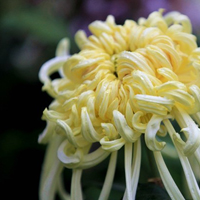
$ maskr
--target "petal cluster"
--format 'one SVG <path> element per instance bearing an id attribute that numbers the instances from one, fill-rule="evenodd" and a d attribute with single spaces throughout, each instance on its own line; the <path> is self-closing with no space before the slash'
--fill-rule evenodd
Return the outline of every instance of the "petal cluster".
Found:
<path id="1" fill-rule="evenodd" d="M 173 12 L 163 16 L 163 10 L 150 14 L 148 18 L 140 18 L 138 23 L 127 19 L 123 25 L 116 25 L 113 16 L 108 16 L 105 22 L 95 21 L 88 26 L 92 34 L 88 38 L 83 31 L 79 31 L 75 37 L 80 52 L 71 56 L 66 53 L 67 40 L 63 40 L 58 46 L 56 57 L 43 65 L 40 72 L 40 80 L 44 83 L 43 90 L 47 91 L 54 99 L 49 108 L 44 110 L 43 119 L 47 121 L 47 127 L 39 138 L 39 142 L 44 143 L 50 142 L 57 137 L 61 138 L 59 144 L 55 147 L 60 163 L 68 168 L 72 168 L 74 173 L 72 180 L 74 185 L 81 176 L 81 170 L 95 166 L 111 154 L 112 163 L 116 162 L 116 152 L 125 145 L 125 165 L 127 190 L 123 199 L 134 199 L 139 175 L 141 155 L 140 137 L 144 136 L 147 147 L 154 152 L 155 159 L 164 184 L 172 199 L 184 199 L 174 182 L 170 185 L 173 180 L 170 176 L 162 157 L 161 150 L 165 148 L 166 142 L 158 140 L 158 136 L 164 137 L 168 133 L 177 150 L 184 170 L 187 175 L 192 173 L 187 156 L 194 155 L 200 165 L 200 131 L 197 124 L 200 124 L 200 48 L 197 47 L 196 38 L 191 32 L 192 28 L 188 17 L 177 12 Z M 200 198 L 200 193 L 195 178 L 191 178 L 188 182 L 192 197 L 196 199 Z M 177 121 L 181 129 L 181 133 L 177 133 L 172 126 L 173 119 Z M 72 187 L 72 199 L 81 199 L 81 193 L 74 193 Z M 59 72 L 60 78 L 51 80 L 50 75 L 55 72 Z M 97 141 L 100 147 L 95 151 L 91 152 L 91 147 Z M 108 196 L 108 190 L 104 188 L 101 194 L 104 199 Z M 113 170 L 115 166 L 111 164 L 108 171 Z M 182 131 L 186 139 L 182 140 Z M 105 181 L 112 180 L 114 175 Z"/>

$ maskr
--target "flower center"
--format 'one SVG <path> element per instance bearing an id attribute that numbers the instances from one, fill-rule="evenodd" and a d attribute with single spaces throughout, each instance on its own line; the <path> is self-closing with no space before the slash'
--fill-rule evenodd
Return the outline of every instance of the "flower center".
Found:
<path id="1" fill-rule="evenodd" d="M 114 72 L 113 73 L 116 77 L 117 78 L 118 78 L 117 67 L 117 61 L 119 54 L 115 54 L 111 56 L 111 60 L 114 66 Z"/>

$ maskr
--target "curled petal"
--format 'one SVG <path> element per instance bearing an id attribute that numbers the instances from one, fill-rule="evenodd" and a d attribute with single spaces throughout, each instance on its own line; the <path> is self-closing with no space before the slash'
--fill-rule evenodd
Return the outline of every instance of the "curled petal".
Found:
<path id="1" fill-rule="evenodd" d="M 169 60 L 171 64 L 173 67 L 173 71 L 175 71 L 176 72 L 179 68 L 181 65 L 182 58 L 181 57 L 178 52 L 174 47 L 174 45 L 165 44 L 161 43 L 158 43 L 157 46 L 162 49 L 169 58 Z M 173 75 L 173 78 L 178 78 L 178 76 L 176 76 L 175 72 Z M 166 68 L 164 69 L 168 69 L 170 68 Z M 173 80 L 177 80 L 179 79 L 175 79 Z M 172 70 L 171 73 L 172 75 Z"/>
<path id="2" fill-rule="evenodd" d="M 125 50 L 126 50 L 130 49 L 128 48 L 128 44 L 126 40 L 127 40 L 126 37 L 128 37 L 124 34 L 122 34 L 124 33 L 119 31 L 117 32 L 116 32 L 114 37 L 115 39 L 115 47 L 114 49 L 115 53 L 119 53 Z"/>
<path id="3" fill-rule="evenodd" d="M 115 125 L 119 134 L 123 137 L 125 141 L 130 142 L 134 142 L 139 138 L 141 134 L 135 131 L 129 127 L 125 118 L 124 115 L 122 115 L 119 111 L 115 110 L 114 109 L 113 114 Z"/>
<path id="4" fill-rule="evenodd" d="M 175 107 L 174 110 L 175 118 L 179 124 L 187 139 L 187 140 L 183 148 L 184 154 L 188 156 L 189 155 L 193 154 L 200 145 L 200 130 L 193 120 L 192 119 L 186 112 L 186 111 L 179 107 Z"/>
<path id="5" fill-rule="evenodd" d="M 89 25 L 89 29 L 93 35 L 99 36 L 103 33 L 106 33 L 111 34 L 113 31 L 109 26 L 101 21 L 97 20 L 93 22 Z"/>
<path id="6" fill-rule="evenodd" d="M 103 149 L 110 152 L 117 151 L 123 146 L 124 146 L 125 142 L 126 141 L 122 138 L 112 140 L 108 139 L 110 138 L 106 136 L 104 137 L 100 140 L 100 144 L 102 145 L 102 149 Z"/>
<path id="7" fill-rule="evenodd" d="M 181 51 L 183 51 L 187 54 L 189 54 L 194 51 L 197 47 L 196 38 L 194 35 L 187 33 L 181 31 L 183 30 L 178 30 L 183 28 L 181 27 L 180 28 L 177 26 L 181 26 L 179 25 L 175 24 L 168 28 L 168 36 L 169 34 L 171 38 L 175 41 L 176 41 L 179 46 Z"/>
<path id="8" fill-rule="evenodd" d="M 138 94 L 134 96 L 134 100 L 136 100 L 136 103 L 140 109 L 140 110 L 144 110 L 143 111 L 160 115 L 166 115 L 171 111 L 173 104 L 174 106 L 174 101 L 163 97 L 154 96 L 150 95 L 144 95 Z"/>
<path id="9" fill-rule="evenodd" d="M 85 106 L 83 105 L 87 105 L 88 100 L 89 102 L 90 97 L 93 97 L 94 96 L 94 92 L 91 90 L 87 90 L 89 91 L 82 92 L 79 96 L 77 104 L 77 106 L 79 109 L 83 107 Z"/>
<path id="10" fill-rule="evenodd" d="M 132 126 L 132 122 L 133 112 L 130 104 L 130 100 L 128 100 L 126 106 L 125 119 L 126 117 L 127 122 L 130 127 Z"/>
<path id="11" fill-rule="evenodd" d="M 115 20 L 114 16 L 110 15 L 108 15 L 106 19 L 106 23 L 109 27 L 114 28 L 112 27 L 116 26 Z"/>
<path id="12" fill-rule="evenodd" d="M 120 99 L 116 98 L 112 101 L 113 102 L 109 104 L 111 105 L 109 105 L 107 110 L 106 115 L 108 118 L 112 118 L 113 114 L 113 111 L 117 109 L 118 109 L 119 101 L 119 100 Z"/>
<path id="13" fill-rule="evenodd" d="M 167 92 L 178 89 L 186 91 L 187 90 L 186 86 L 182 83 L 178 81 L 167 81 L 167 82 L 155 87 L 156 90 L 158 94 L 159 95 L 163 94 L 161 93 Z M 160 69 L 158 70 L 160 70 L 164 69 L 162 68 Z"/>
<path id="14" fill-rule="evenodd" d="M 157 134 L 160 136 L 165 137 L 167 135 L 167 131 L 165 126 L 161 125 L 160 124 L 160 129 L 159 129 Z"/>
<path id="15" fill-rule="evenodd" d="M 170 62 L 169 61 L 168 57 L 165 53 L 164 51 L 163 51 L 158 47 L 154 45 L 149 45 L 146 49 L 150 56 L 152 56 L 154 60 L 155 59 L 157 64 L 158 62 L 160 67 L 164 67 L 168 68 L 172 70 L 172 66 Z"/>
<path id="16" fill-rule="evenodd" d="M 108 151 L 106 151 L 100 147 L 98 149 L 91 153 L 87 154 L 82 157 L 82 161 L 79 166 L 76 166 L 80 169 L 87 169 L 97 165 L 98 164 L 107 158 L 110 154 L 110 152 Z"/>
<path id="17" fill-rule="evenodd" d="M 80 30 L 80 31 L 77 32 L 75 36 L 75 40 L 77 44 L 80 49 L 83 49 L 84 46 L 88 41 L 87 37 L 85 32 Z"/>
<path id="18" fill-rule="evenodd" d="M 103 79 L 98 85 L 97 89 L 96 90 L 97 97 L 96 98 L 96 107 L 99 108 L 102 102 L 104 95 L 104 94 L 108 87 L 109 83 L 110 82 L 105 79 Z"/>
<path id="19" fill-rule="evenodd" d="M 92 59 L 93 58 L 89 59 L 83 59 L 78 61 L 73 67 L 70 72 L 71 74 L 71 79 L 76 82 L 79 82 L 84 79 L 88 79 L 87 78 L 86 76 L 96 68 L 99 64 L 99 62 L 101 62 L 105 59 L 101 57 L 98 58 Z M 70 66 L 66 66 L 66 68 L 68 67 Z"/>
<path id="20" fill-rule="evenodd" d="M 64 165 L 65 167 L 70 168 L 74 168 L 80 165 L 81 162 L 83 157 L 83 151 L 80 149 L 79 148 L 75 149 L 68 141 L 69 140 L 64 140 L 60 146 L 59 147 L 57 153 L 57 155 L 59 159 Z"/>
<path id="21" fill-rule="evenodd" d="M 162 94 L 160 95 L 166 96 L 166 97 L 175 101 L 178 102 L 184 106 L 188 107 L 192 107 L 193 106 L 195 101 L 193 96 L 191 96 L 188 92 L 178 89 L 174 90 L 172 90 L 168 92 L 159 93 Z"/>
<path id="22" fill-rule="evenodd" d="M 196 113 L 200 111 L 200 88 L 198 86 L 194 85 L 193 85 L 189 87 L 189 90 L 192 95 L 193 96 L 195 100 L 194 107 L 192 110 L 194 110 L 191 112 Z"/>
<path id="23" fill-rule="evenodd" d="M 114 51 L 114 40 L 112 36 L 104 32 L 99 36 L 99 38 L 105 50 L 108 54 L 112 55 Z"/>
<path id="24" fill-rule="evenodd" d="M 196 124 L 190 124 L 189 127 L 181 129 L 183 130 L 181 131 L 187 132 L 185 133 L 189 136 L 188 138 L 185 146 L 184 147 L 184 151 L 185 155 L 189 155 L 193 154 L 200 145 L 200 130 L 197 126 Z"/>
<path id="25" fill-rule="evenodd" d="M 49 110 L 46 108 L 43 112 L 43 116 L 45 116 L 47 120 L 49 120 L 53 122 L 54 122 L 58 121 L 56 120 L 59 119 L 63 120 L 67 118 L 66 114 L 65 113 L 61 113 L 53 110 Z"/>
<path id="26" fill-rule="evenodd" d="M 74 146 L 77 148 L 88 146 L 90 144 L 80 135 L 82 134 L 79 134 L 75 136 L 73 132 L 72 131 L 72 130 L 65 121 L 61 120 L 57 120 L 57 124 L 63 129 L 69 142 Z"/>
<path id="27" fill-rule="evenodd" d="M 118 71 L 123 70 L 126 68 L 131 72 L 134 70 L 140 70 L 148 73 L 155 76 L 155 72 L 154 71 L 148 64 L 144 56 L 143 56 L 139 53 L 135 52 L 123 51 L 119 56 L 117 60 L 118 66 Z"/>
<path id="28" fill-rule="evenodd" d="M 156 135 L 158 131 L 160 128 L 160 124 L 163 119 L 164 119 L 163 116 L 153 115 L 148 124 L 146 129 L 145 136 L 145 140 L 146 144 L 150 150 L 155 151 L 161 151 L 164 147 L 166 143 L 164 142 L 158 142 L 156 139 Z"/>
<path id="29" fill-rule="evenodd" d="M 200 127 L 200 112 L 198 112 L 196 113 L 191 115 L 192 117 Z"/>
<path id="30" fill-rule="evenodd" d="M 77 102 L 78 98 L 77 97 L 73 97 L 73 98 L 68 99 L 64 102 L 62 106 L 65 111 L 67 111 L 71 109 L 73 105 Z"/>
<path id="31" fill-rule="evenodd" d="M 179 84 L 178 80 L 178 76 L 173 72 L 174 71 L 168 68 L 162 67 L 163 68 L 158 68 L 157 70 L 158 74 L 162 75 L 167 81 L 177 81 Z"/>
<path id="32" fill-rule="evenodd" d="M 109 123 L 101 123 L 101 125 L 105 132 L 105 135 L 111 139 L 116 139 L 119 135 L 116 130 L 113 124 Z"/>
<path id="33" fill-rule="evenodd" d="M 111 151 L 111 152 L 119 150 L 125 143 L 125 140 L 123 138 L 119 138 L 119 135 L 113 124 L 109 123 L 102 123 L 101 125 L 104 131 L 106 136 L 105 136 L 100 140 L 100 144 L 101 144 L 103 149 L 107 151 Z"/>
<path id="34" fill-rule="evenodd" d="M 43 132 L 39 135 L 38 142 L 43 144 L 47 144 L 45 143 L 49 142 L 50 138 L 53 136 L 54 132 L 55 123 L 50 121 L 47 121 L 47 123 L 46 127 Z"/>
<path id="35" fill-rule="evenodd" d="M 162 31 L 159 29 L 155 27 L 147 27 L 149 28 L 145 28 L 141 35 L 138 37 L 140 37 L 138 41 L 135 42 L 138 43 L 138 47 L 144 47 L 149 45 L 154 39 L 155 38 L 162 34 Z"/>
<path id="36" fill-rule="evenodd" d="M 56 49 L 56 57 L 60 57 L 69 55 L 70 43 L 69 39 L 67 38 L 63 38 L 58 44 L 57 48 Z"/>
<path id="37" fill-rule="evenodd" d="M 99 108 L 99 116 L 103 119 L 104 119 L 107 117 L 105 116 L 108 108 L 109 99 L 110 99 L 111 90 L 109 88 L 108 91 L 107 89 L 103 95 L 103 98 Z"/>
<path id="38" fill-rule="evenodd" d="M 55 93 L 53 88 L 51 84 L 51 82 L 50 75 L 57 71 L 58 69 L 62 68 L 63 64 L 66 62 L 69 57 L 69 55 L 65 55 L 67 56 L 57 57 L 52 59 L 43 64 L 39 72 L 39 78 L 42 83 L 44 83 L 44 86 L 41 88 L 46 91 L 51 95 L 54 97 L 55 97 Z"/>
<path id="39" fill-rule="evenodd" d="M 186 15 L 183 15 L 176 11 L 172 12 L 169 12 L 169 13 L 165 15 L 165 19 L 168 25 L 171 25 L 172 23 L 176 24 L 181 23 L 183 27 L 183 31 L 187 33 L 191 33 L 192 32 L 192 28 L 191 23 L 189 19 Z"/>
<path id="40" fill-rule="evenodd" d="M 180 151 L 184 152 L 183 151 L 183 148 L 185 144 L 185 143 L 182 139 L 179 134 L 175 132 L 176 133 L 173 133 L 172 137 L 175 142 L 176 142 L 177 146 L 179 146 Z"/>
<path id="41" fill-rule="evenodd" d="M 137 26 L 137 28 L 132 28 L 130 34 L 130 40 L 129 38 L 130 44 L 130 49 L 131 51 L 135 51 L 138 46 L 137 42 L 140 40 L 140 37 L 142 33 L 145 29 L 145 27 L 143 26 Z"/>
<path id="42" fill-rule="evenodd" d="M 164 32 L 167 30 L 167 24 L 163 18 L 162 14 L 164 11 L 164 9 L 159 9 L 159 11 L 156 11 L 150 14 L 146 22 L 146 25 L 149 26 L 153 27 L 157 27 Z"/>
<path id="43" fill-rule="evenodd" d="M 181 148 L 184 146 L 184 142 L 181 140 L 179 136 L 175 131 L 172 125 L 169 121 L 170 120 L 165 120 L 163 121 L 166 127 L 173 142 L 177 150 L 178 155 L 181 162 L 181 164 L 183 168 L 185 175 L 188 187 L 192 197 L 192 199 L 199 199 L 200 197 L 200 190 L 199 188 L 193 172 L 188 159 L 184 154 L 186 152 L 182 151 L 185 149 Z"/>
<path id="44" fill-rule="evenodd" d="M 140 85 L 141 85 L 141 86 L 145 91 L 146 94 L 153 94 L 155 93 L 153 87 L 152 81 L 150 80 L 150 76 L 149 76 L 145 73 L 141 71 L 137 70 L 136 70 L 132 72 L 132 80 Z"/>
<path id="45" fill-rule="evenodd" d="M 84 138 L 89 142 L 95 142 L 100 140 L 102 136 L 98 134 L 96 130 L 95 130 L 88 114 L 87 109 L 86 107 L 83 107 L 81 113 L 81 121 L 82 119 L 81 128 L 81 132 Z"/>
<path id="46" fill-rule="evenodd" d="M 93 126 L 99 126 L 101 124 L 101 120 L 99 118 L 98 119 L 96 115 L 95 104 L 96 98 L 93 96 L 89 98 L 87 102 L 87 110 L 90 117 L 91 121 L 93 121 Z"/>
<path id="47" fill-rule="evenodd" d="M 132 118 L 132 125 L 135 130 L 141 133 L 145 133 L 146 127 L 147 129 L 147 124 L 141 123 L 141 118 L 144 114 L 143 112 L 139 111 L 135 113 Z"/>

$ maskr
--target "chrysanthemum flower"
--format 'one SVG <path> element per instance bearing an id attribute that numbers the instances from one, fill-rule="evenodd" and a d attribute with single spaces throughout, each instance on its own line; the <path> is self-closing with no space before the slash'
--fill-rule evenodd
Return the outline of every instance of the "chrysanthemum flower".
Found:
<path id="1" fill-rule="evenodd" d="M 54 99 L 49 108 L 44 110 L 43 119 L 47 121 L 47 127 L 39 138 L 39 143 L 49 143 L 42 174 L 40 188 L 40 200 L 52 200 L 57 191 L 66 198 L 78 200 L 82 200 L 81 182 L 80 182 L 82 171 L 98 164 L 111 154 L 108 169 L 103 187 L 99 199 L 106 200 L 111 190 L 116 164 L 118 150 L 124 146 L 124 159 L 125 167 L 126 189 L 123 199 L 131 200 L 135 199 L 140 170 L 141 158 L 141 137 L 144 137 L 146 145 L 153 153 L 160 176 L 167 191 L 171 198 L 179 200 L 185 199 L 172 177 L 164 161 L 162 153 L 168 145 L 164 136 L 169 135 L 179 157 L 186 178 L 189 191 L 193 199 L 200 199 L 200 191 L 189 160 L 190 156 L 195 156 L 198 165 L 200 166 L 200 131 L 198 127 L 200 123 L 200 50 L 197 46 L 196 37 L 191 34 L 192 28 L 188 17 L 174 11 L 164 16 L 162 14 L 163 10 L 151 13 L 147 19 L 140 18 L 138 23 L 127 19 L 123 25 L 116 25 L 113 16 L 108 16 L 105 22 L 96 21 L 88 25 L 92 35 L 88 37 L 83 31 L 79 31 L 75 37 L 77 43 L 80 49 L 78 53 L 69 57 L 67 49 L 68 43 L 66 39 L 62 40 L 58 46 L 55 57 L 43 65 L 39 74 L 40 80 L 44 83 L 43 90 L 47 91 Z M 71 194 L 67 195 L 62 189 L 61 178 L 61 172 L 64 167 L 72 169 Z M 58 71 L 61 77 L 51 81 L 50 75 Z M 94 151 L 89 150 L 94 143 L 99 143 L 100 147 Z M 180 133 L 173 127 L 173 121 L 177 122 L 181 129 Z"/>

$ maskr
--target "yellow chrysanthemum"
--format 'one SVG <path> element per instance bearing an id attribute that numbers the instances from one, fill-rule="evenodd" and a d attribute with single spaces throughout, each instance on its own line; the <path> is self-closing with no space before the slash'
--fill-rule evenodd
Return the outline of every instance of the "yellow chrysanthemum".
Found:
<path id="1" fill-rule="evenodd" d="M 131 20 L 126 20 L 124 25 L 116 25 L 113 16 L 108 16 L 105 22 L 96 21 L 88 25 L 92 35 L 88 37 L 83 31 L 79 31 L 75 37 L 77 43 L 80 49 L 79 53 L 69 56 L 67 51 L 68 43 L 66 39 L 62 40 L 58 46 L 55 58 L 47 62 L 42 66 L 39 76 L 44 85 L 43 90 L 47 91 L 54 99 L 49 108 L 44 110 L 43 119 L 47 121 L 47 127 L 39 138 L 39 143 L 50 143 L 45 162 L 41 183 L 40 196 L 41 200 L 51 200 L 59 186 L 61 173 L 63 166 L 73 169 L 71 193 L 71 199 L 82 199 L 80 180 L 82 170 L 95 166 L 111 154 L 110 162 L 104 186 L 99 199 L 107 199 L 112 185 L 118 150 L 125 145 L 125 161 L 126 191 L 123 199 L 134 200 L 139 176 L 141 157 L 140 138 L 143 134 L 148 148 L 153 151 L 154 157 L 163 182 L 171 198 L 179 200 L 184 199 L 169 172 L 162 157 L 161 151 L 165 149 L 166 142 L 158 140 L 157 136 L 163 137 L 168 133 L 175 147 L 181 162 L 186 178 L 189 190 L 193 199 L 200 199 L 200 191 L 188 159 L 191 155 L 195 156 L 200 166 L 200 131 L 197 125 L 200 121 L 200 50 L 197 46 L 196 37 L 191 34 L 192 28 L 188 17 L 176 12 L 172 12 L 163 17 L 162 10 L 150 14 L 147 19 L 141 18 L 137 23 Z M 177 133 L 172 124 L 173 120 L 177 121 L 186 139 L 182 139 L 181 133 Z M 56 71 L 60 72 L 60 78 L 51 81 L 50 75 Z M 90 153 L 91 144 L 99 142 L 100 146 L 96 151 Z M 61 190 L 61 195 L 65 195 Z"/>

